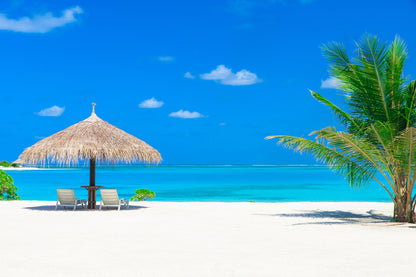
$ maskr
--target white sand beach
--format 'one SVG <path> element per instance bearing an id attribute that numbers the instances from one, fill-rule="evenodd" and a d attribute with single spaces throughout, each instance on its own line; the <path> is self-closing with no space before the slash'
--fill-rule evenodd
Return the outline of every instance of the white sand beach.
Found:
<path id="1" fill-rule="evenodd" d="M 2 276 L 206 276 L 392 276 L 411 273 L 415 270 L 413 265 L 414 257 L 416 225 L 391 223 L 392 203 L 328 202 L 264 203 L 136 202 L 130 210 L 76 211 L 54 210 L 54 201 L 0 201 L 0 216 L 2 220 L 0 256 Z"/>

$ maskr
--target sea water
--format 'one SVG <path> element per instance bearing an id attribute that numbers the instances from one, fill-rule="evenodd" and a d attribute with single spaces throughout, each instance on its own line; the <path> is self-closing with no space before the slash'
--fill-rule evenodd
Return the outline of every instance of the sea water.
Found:
<path id="1" fill-rule="evenodd" d="M 322 166 L 114 166 L 99 166 L 96 170 L 96 185 L 106 188 L 116 188 L 120 198 L 129 198 L 133 196 L 136 189 L 144 188 L 156 192 L 156 201 L 206 201 L 239 202 L 253 201 L 260 202 L 322 201 L 373 201 L 390 202 L 389 195 L 376 183 L 372 183 L 368 186 L 360 189 L 351 189 L 346 180 L 332 172 L 328 167 Z M 57 200 L 56 188 L 73 188 L 78 198 L 87 199 L 87 191 L 80 187 L 89 185 L 89 170 L 87 166 L 78 168 L 55 168 L 36 170 L 8 171 L 7 173 L 13 177 L 15 184 L 18 188 L 18 193 L 22 200 Z M 96 198 L 100 199 L 99 192 Z"/>

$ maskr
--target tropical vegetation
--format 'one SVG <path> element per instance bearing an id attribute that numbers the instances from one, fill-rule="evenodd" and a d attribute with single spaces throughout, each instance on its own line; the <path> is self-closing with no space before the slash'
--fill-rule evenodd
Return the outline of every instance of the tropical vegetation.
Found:
<path id="1" fill-rule="evenodd" d="M 397 37 L 389 44 L 383 43 L 375 36 L 365 35 L 361 41 L 356 44 L 357 51 L 355 57 L 351 59 L 343 44 L 334 42 L 322 46 L 323 53 L 330 63 L 330 74 L 334 79 L 343 99 L 342 108 L 325 98 L 319 93 L 311 91 L 312 96 L 318 101 L 328 107 L 340 123 L 339 130 L 334 127 L 328 127 L 312 132 L 313 139 L 285 135 L 269 136 L 268 139 L 276 138 L 278 143 L 296 151 L 313 155 L 320 161 L 331 166 L 331 168 L 345 177 L 352 188 L 367 186 L 372 181 L 380 185 L 388 194 L 394 204 L 394 220 L 402 222 L 415 222 L 415 197 L 413 190 L 416 179 L 416 82 L 404 75 L 404 69 L 407 57 L 407 50 L 405 42 Z"/>
<path id="2" fill-rule="evenodd" d="M 4 160 L 2 161 L 0 161 L 0 166 L 5 167 L 19 167 L 20 165 L 16 163 L 10 162 L 8 162 Z"/>
<path id="3" fill-rule="evenodd" d="M 129 200 L 134 201 L 145 201 L 148 199 L 152 199 L 156 196 L 155 192 L 153 192 L 148 189 L 139 189 L 135 190 L 135 195 Z"/>
<path id="4" fill-rule="evenodd" d="M 2 170 L 0 170 L 0 200 L 20 200 L 20 197 L 16 194 L 17 188 L 14 184 L 12 177 Z"/>

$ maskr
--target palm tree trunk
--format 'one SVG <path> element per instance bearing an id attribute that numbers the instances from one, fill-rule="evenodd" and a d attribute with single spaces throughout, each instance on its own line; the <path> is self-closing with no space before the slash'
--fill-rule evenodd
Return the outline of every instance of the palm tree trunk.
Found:
<path id="1" fill-rule="evenodd" d="M 398 222 L 404 222 L 415 223 L 415 217 L 414 208 L 412 204 L 411 194 L 408 194 L 407 182 L 405 177 L 406 176 L 402 175 L 397 177 L 395 186 L 397 189 L 394 204 L 394 220 Z"/>
<path id="2" fill-rule="evenodd" d="M 402 201 L 405 199 L 397 201 L 395 201 L 394 206 L 394 220 L 397 222 L 404 222 L 415 223 L 415 213 L 413 207 L 412 209 L 411 201 Z"/>

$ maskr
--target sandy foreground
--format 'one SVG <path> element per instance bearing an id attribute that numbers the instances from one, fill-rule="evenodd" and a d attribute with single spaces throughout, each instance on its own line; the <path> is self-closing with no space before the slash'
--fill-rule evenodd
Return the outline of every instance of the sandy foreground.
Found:
<path id="1" fill-rule="evenodd" d="M 393 205 L 388 203 L 328 202 L 264 203 L 136 202 L 130 210 L 76 211 L 54 210 L 54 201 L 0 201 L 1 230 L 0 265 L 2 276 L 222 276 L 396 276 L 400 274 L 412 274 L 415 270 L 416 225 L 390 223 Z"/>

